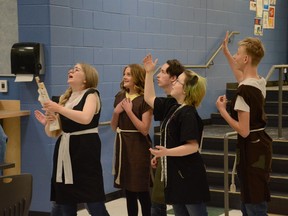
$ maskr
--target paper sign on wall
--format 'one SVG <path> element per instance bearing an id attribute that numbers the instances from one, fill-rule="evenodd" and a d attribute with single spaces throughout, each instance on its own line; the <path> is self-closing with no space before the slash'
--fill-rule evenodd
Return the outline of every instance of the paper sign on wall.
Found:
<path id="1" fill-rule="evenodd" d="M 263 29 L 274 29 L 275 27 L 275 16 L 276 0 L 250 0 L 250 10 L 252 11 L 256 11 L 256 15 L 254 19 L 254 35 L 261 36 L 263 35 Z"/>

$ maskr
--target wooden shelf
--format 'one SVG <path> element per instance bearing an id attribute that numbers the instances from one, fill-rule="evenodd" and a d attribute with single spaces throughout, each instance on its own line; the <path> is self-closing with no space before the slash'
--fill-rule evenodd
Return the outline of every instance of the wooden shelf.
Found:
<path id="1" fill-rule="evenodd" d="M 22 110 L 18 111 L 12 111 L 4 110 L 0 110 L 0 119 L 9 118 L 17 117 L 26 116 L 30 115 L 30 111 L 26 110 L 20 111 Z"/>
<path id="2" fill-rule="evenodd" d="M 9 164 L 14 164 L 8 169 L 3 170 L 4 175 L 8 175 L 19 174 L 21 173 L 21 123 L 20 118 L 24 116 L 29 116 L 31 111 L 25 110 L 20 110 L 20 100 L 0 100 L 0 118 L 3 129 L 8 138 L 8 141 L 6 147 L 6 151 L 4 163 Z"/>

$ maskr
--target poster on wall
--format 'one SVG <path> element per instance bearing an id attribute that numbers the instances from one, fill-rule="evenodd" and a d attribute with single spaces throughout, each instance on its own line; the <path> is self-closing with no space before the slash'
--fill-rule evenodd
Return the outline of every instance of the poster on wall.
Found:
<path id="1" fill-rule="evenodd" d="M 263 12 L 263 29 L 268 29 L 269 27 L 269 22 L 268 24 L 269 16 L 268 10 L 264 11 Z"/>
<path id="2" fill-rule="evenodd" d="M 254 0 L 250 0 L 250 10 L 252 11 L 256 11 L 256 1 Z"/>
<path id="3" fill-rule="evenodd" d="M 257 0 L 256 3 L 256 17 L 261 18 L 262 18 L 263 14 L 263 0 Z"/>
<path id="4" fill-rule="evenodd" d="M 250 10 L 252 11 L 256 11 L 256 15 L 254 19 L 254 35 L 261 36 L 263 35 L 263 29 L 274 29 L 275 27 L 275 16 L 276 0 L 250 0 Z"/>
<path id="5" fill-rule="evenodd" d="M 263 9 L 266 10 L 268 9 L 269 5 L 269 0 L 263 0 Z"/>
<path id="6" fill-rule="evenodd" d="M 275 27 L 275 6 L 269 6 L 268 13 L 269 14 L 268 19 L 268 28 L 270 29 L 274 29 Z"/>
<path id="7" fill-rule="evenodd" d="M 260 18 L 255 18 L 254 21 L 254 35 L 259 36 L 263 36 L 263 30 L 262 19 Z"/>

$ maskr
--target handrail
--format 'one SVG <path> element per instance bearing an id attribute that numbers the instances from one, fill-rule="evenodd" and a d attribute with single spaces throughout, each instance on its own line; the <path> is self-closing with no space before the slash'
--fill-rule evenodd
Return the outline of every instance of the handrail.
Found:
<path id="1" fill-rule="evenodd" d="M 224 210 L 225 216 L 229 216 L 229 178 L 228 171 L 229 167 L 228 165 L 229 161 L 228 154 L 228 141 L 229 137 L 237 135 L 237 132 L 235 131 L 231 132 L 229 132 L 224 135 Z"/>
<path id="2" fill-rule="evenodd" d="M 278 137 L 279 139 L 283 138 L 282 135 L 282 117 L 283 111 L 282 113 L 283 96 L 283 78 L 284 70 L 287 70 L 288 66 L 288 65 L 273 65 L 269 71 L 265 79 L 266 79 L 266 83 L 270 78 L 273 73 L 274 73 L 275 69 L 279 69 L 278 87 L 278 123 Z"/>
<path id="3" fill-rule="evenodd" d="M 111 121 L 106 121 L 102 122 L 98 122 L 100 123 L 97 125 L 102 126 L 107 126 L 111 124 Z"/>
<path id="4" fill-rule="evenodd" d="M 272 66 L 269 71 L 265 79 L 267 80 L 265 81 L 268 81 L 273 73 L 274 73 L 275 69 L 288 68 L 288 65 L 283 64 L 281 65 L 272 65 Z"/>
<path id="5" fill-rule="evenodd" d="M 205 65 L 184 65 L 185 68 L 208 68 L 211 67 L 209 66 L 214 64 L 213 61 L 218 53 L 219 53 L 222 48 L 222 42 L 221 44 Z M 237 31 L 234 31 L 230 32 L 228 36 L 228 37 L 230 43 L 230 38 L 234 35 L 239 34 L 241 33 Z M 160 70 L 161 66 L 158 66 L 156 70 L 154 71 L 154 75 Z"/>
<path id="6" fill-rule="evenodd" d="M 204 65 L 184 65 L 186 69 L 187 68 L 209 68 L 211 64 L 212 65 L 214 64 L 213 61 L 218 53 L 219 53 L 222 48 L 222 42 L 221 44 L 215 52 L 210 58 L 206 64 Z M 229 41 L 227 42 L 230 42 L 230 38 L 234 35 L 239 34 L 241 33 L 237 31 L 233 31 L 229 33 L 228 37 Z"/>

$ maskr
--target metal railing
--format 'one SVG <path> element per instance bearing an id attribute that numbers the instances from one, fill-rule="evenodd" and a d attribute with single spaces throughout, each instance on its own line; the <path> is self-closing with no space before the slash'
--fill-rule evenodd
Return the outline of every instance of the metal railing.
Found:
<path id="1" fill-rule="evenodd" d="M 235 131 L 233 132 L 229 132 L 225 134 L 224 139 L 224 210 L 225 216 L 229 216 L 229 152 L 228 143 L 229 137 L 237 135 L 237 132 Z"/>
<path id="2" fill-rule="evenodd" d="M 110 125 L 111 121 L 107 121 L 103 122 L 99 122 L 99 126 L 106 126 Z"/>
<path id="3" fill-rule="evenodd" d="M 214 60 L 216 56 L 220 51 L 222 48 L 222 43 L 221 43 L 217 50 L 215 52 L 210 58 L 205 65 L 184 65 L 186 69 L 187 68 L 208 68 L 215 63 L 212 61 Z M 229 33 L 228 37 L 229 41 L 228 42 L 232 41 L 229 39 L 234 35 L 239 34 L 241 33 L 237 31 L 233 31 Z"/>
<path id="4" fill-rule="evenodd" d="M 265 79 L 266 79 L 266 83 L 270 78 L 271 76 L 275 71 L 275 69 L 279 69 L 278 87 L 278 124 L 278 138 L 280 139 L 284 138 L 282 136 L 282 119 L 283 113 L 282 109 L 283 99 L 283 76 L 286 69 L 286 74 L 287 72 L 288 65 L 273 65 L 269 71 Z"/>
<path id="5" fill-rule="evenodd" d="M 202 65 L 184 65 L 185 68 L 200 68 L 204 69 L 208 68 L 215 63 L 213 61 L 222 48 L 222 43 L 221 43 L 217 50 L 214 53 L 207 62 L 206 64 Z M 229 38 L 229 42 L 230 42 L 230 38 L 234 35 L 239 34 L 241 33 L 237 31 L 232 31 L 231 33 L 230 31 L 228 38 Z M 154 72 L 154 76 L 161 68 L 161 66 L 158 66 L 156 70 Z"/>

